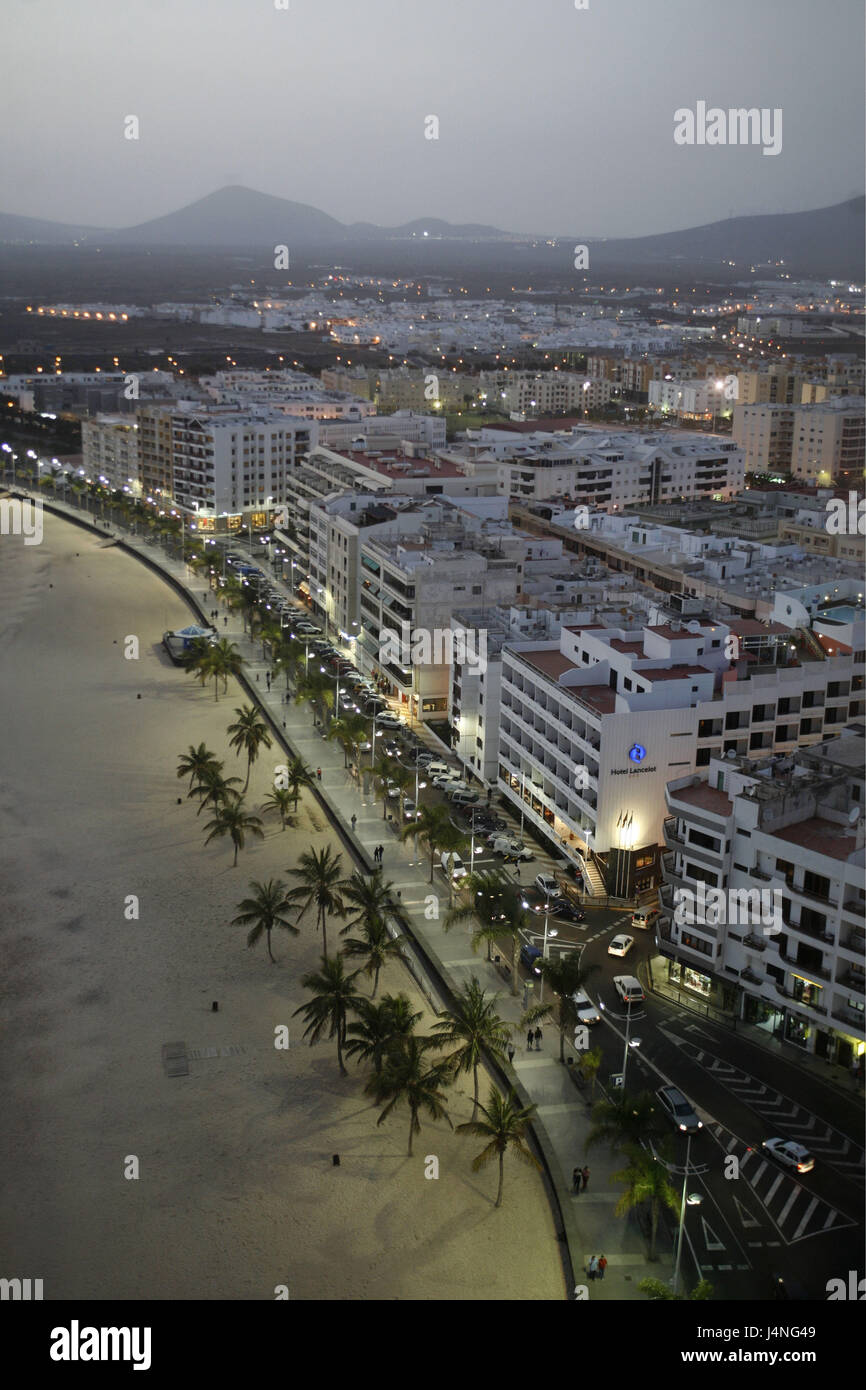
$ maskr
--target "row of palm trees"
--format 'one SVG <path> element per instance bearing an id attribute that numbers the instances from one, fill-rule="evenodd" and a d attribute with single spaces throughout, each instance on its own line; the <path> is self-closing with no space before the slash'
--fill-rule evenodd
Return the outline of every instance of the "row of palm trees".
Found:
<path id="1" fill-rule="evenodd" d="M 598 1101 L 592 1110 L 592 1125 L 585 1143 L 587 1152 L 598 1143 L 607 1143 L 612 1151 L 622 1150 L 627 1161 L 624 1167 L 612 1176 L 611 1181 L 623 1183 L 625 1188 L 615 1208 L 616 1215 L 623 1216 L 646 1205 L 650 1211 L 649 1259 L 655 1260 L 659 1218 L 664 1207 L 678 1215 L 681 1197 L 670 1181 L 667 1166 L 672 1156 L 670 1139 L 657 1137 L 655 1098 L 649 1090 L 631 1094 L 624 1091 L 613 1099 Z"/>

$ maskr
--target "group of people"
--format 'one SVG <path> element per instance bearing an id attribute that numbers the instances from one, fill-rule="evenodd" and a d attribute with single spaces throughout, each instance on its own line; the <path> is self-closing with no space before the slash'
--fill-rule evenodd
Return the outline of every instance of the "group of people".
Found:
<path id="1" fill-rule="evenodd" d="M 588 1184 L 590 1174 L 590 1170 L 588 1166 L 581 1168 L 576 1166 L 573 1171 L 573 1191 L 578 1195 L 581 1191 L 585 1191 Z"/>
<path id="2" fill-rule="evenodd" d="M 384 845 L 379 844 L 374 848 L 373 855 L 374 862 L 378 865 L 382 864 L 384 852 Z"/>
<path id="3" fill-rule="evenodd" d="M 535 1050 L 541 1050 L 542 1031 L 540 1027 L 537 1027 L 534 1032 L 530 1029 L 527 1034 L 527 1050 L 533 1050 L 533 1040 L 535 1043 Z"/>
<path id="4" fill-rule="evenodd" d="M 603 1253 L 599 1256 L 593 1255 L 588 1262 L 586 1270 L 589 1280 L 593 1281 L 597 1278 L 603 1280 L 607 1264 L 606 1256 Z"/>

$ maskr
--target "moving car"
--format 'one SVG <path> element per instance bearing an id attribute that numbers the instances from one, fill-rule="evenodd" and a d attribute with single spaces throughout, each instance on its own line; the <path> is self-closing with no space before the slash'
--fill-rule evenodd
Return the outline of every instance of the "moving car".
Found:
<path id="1" fill-rule="evenodd" d="M 643 1002 L 645 998 L 644 990 L 637 978 L 633 976 L 621 975 L 614 977 L 613 982 L 617 992 L 623 1003 L 630 1004 L 634 1002 Z"/>
<path id="2" fill-rule="evenodd" d="M 450 798 L 455 806 L 465 808 L 469 807 L 478 801 L 478 793 L 469 789 L 452 791 L 449 788 L 446 793 Z"/>
<path id="3" fill-rule="evenodd" d="M 662 1086 L 656 1093 L 658 1099 L 667 1116 L 679 1131 L 689 1133 L 695 1133 L 702 1128 L 702 1123 L 698 1118 L 691 1104 L 677 1087 L 671 1086 Z"/>
<path id="4" fill-rule="evenodd" d="M 520 962 L 529 969 L 533 969 L 535 973 L 541 974 L 537 967 L 537 963 L 542 957 L 544 952 L 539 948 L 525 943 L 521 946 L 520 953 Z"/>
<path id="5" fill-rule="evenodd" d="M 647 909 L 640 909 L 632 914 L 631 925 L 636 928 L 648 930 L 654 927 L 660 916 L 659 908 L 649 908 Z"/>
<path id="6" fill-rule="evenodd" d="M 458 853 L 444 852 L 440 855 L 440 866 L 446 874 L 454 880 L 460 879 L 466 876 L 467 872 L 466 867 Z"/>
<path id="7" fill-rule="evenodd" d="M 600 1022 L 600 1013 L 584 990 L 579 990 L 571 996 L 576 1009 L 578 1024 L 594 1025 Z"/>
<path id="8" fill-rule="evenodd" d="M 420 813 L 413 798 L 405 797 L 403 805 L 404 815 L 404 819 L 409 820 L 417 819 Z"/>
<path id="9" fill-rule="evenodd" d="M 784 1166 L 799 1173 L 811 1172 L 815 1165 L 814 1157 L 806 1148 L 795 1142 L 779 1137 L 775 1137 L 762 1142 L 762 1148 Z"/>
<path id="10" fill-rule="evenodd" d="M 618 934 L 611 939 L 608 948 L 608 954 L 613 956 L 622 957 L 626 956 L 634 944 L 634 938 L 625 934 Z"/>
<path id="11" fill-rule="evenodd" d="M 401 722 L 398 716 L 392 713 L 381 714 L 377 722 L 380 728 L 392 729 L 396 730 L 402 727 Z"/>
<path id="12" fill-rule="evenodd" d="M 551 873 L 539 873 L 535 879 L 535 884 L 538 889 L 545 897 L 556 898 L 561 898 L 563 895 L 557 879 Z"/>
<path id="13" fill-rule="evenodd" d="M 555 916 L 559 918 L 576 922 L 582 922 L 586 920 L 586 911 L 567 899 L 563 899 L 561 903 L 555 904 L 554 911 Z"/>

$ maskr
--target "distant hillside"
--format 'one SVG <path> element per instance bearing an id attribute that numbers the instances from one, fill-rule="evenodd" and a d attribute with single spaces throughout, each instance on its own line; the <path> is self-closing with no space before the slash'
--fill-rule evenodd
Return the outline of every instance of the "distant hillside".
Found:
<path id="1" fill-rule="evenodd" d="M 710 264 L 730 259 L 747 269 L 752 264 L 783 260 L 796 268 L 831 273 L 863 264 L 865 198 L 860 196 L 837 205 L 812 211 L 737 217 L 684 230 L 643 237 L 587 241 L 596 262 L 632 264 L 669 263 L 674 260 Z"/>
<path id="2" fill-rule="evenodd" d="M 0 243 L 30 243 L 65 245 L 85 237 L 91 238 L 100 233 L 98 228 L 74 225 L 10 214 L 0 213 Z"/>
<path id="3" fill-rule="evenodd" d="M 578 229 L 572 236 L 556 239 L 519 237 L 484 224 L 452 224 L 439 218 L 415 219 L 392 229 L 361 221 L 348 226 L 313 206 L 230 185 L 172 213 L 132 227 L 107 231 L 0 213 L 0 242 L 68 245 L 75 241 L 117 249 L 142 247 L 213 252 L 251 250 L 267 259 L 273 246 L 286 244 L 291 252 L 316 252 L 330 246 L 343 257 L 363 246 L 366 263 L 391 260 L 394 269 L 446 271 L 488 260 L 492 268 L 549 268 L 562 261 L 564 247 L 585 241 L 589 246 L 592 272 L 624 268 L 689 268 L 724 277 L 726 262 L 735 262 L 737 278 L 752 267 L 783 261 L 792 273 L 864 278 L 864 196 L 809 212 L 738 217 L 673 232 L 617 239 L 589 238 Z"/>

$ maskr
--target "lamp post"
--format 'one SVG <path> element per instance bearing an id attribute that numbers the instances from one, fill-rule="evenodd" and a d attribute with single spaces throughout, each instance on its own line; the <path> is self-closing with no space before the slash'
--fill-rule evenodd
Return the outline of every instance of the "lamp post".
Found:
<path id="1" fill-rule="evenodd" d="M 689 1132 L 687 1139 L 686 1161 L 684 1170 L 675 1267 L 672 1283 L 672 1289 L 674 1296 L 678 1294 L 686 1208 L 689 1205 L 699 1206 L 703 1199 L 699 1194 L 687 1194 L 687 1185 L 690 1166 L 690 1149 L 692 1136 Z"/>

